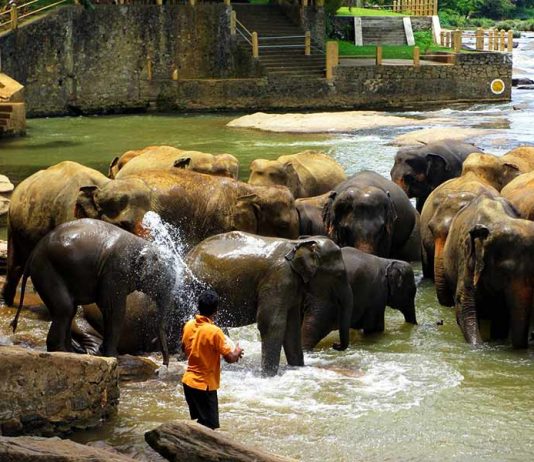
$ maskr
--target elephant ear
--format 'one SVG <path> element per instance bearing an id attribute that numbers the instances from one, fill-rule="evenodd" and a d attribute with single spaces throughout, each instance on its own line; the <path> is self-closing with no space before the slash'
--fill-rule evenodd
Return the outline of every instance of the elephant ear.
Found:
<path id="1" fill-rule="evenodd" d="M 320 264 L 319 251 L 317 241 L 312 240 L 308 240 L 297 243 L 290 252 L 285 255 L 285 259 L 287 260 L 294 271 L 300 275 L 304 283 L 308 283 L 314 276 Z"/>
<path id="2" fill-rule="evenodd" d="M 286 186 L 288 187 L 295 197 L 299 197 L 300 182 L 298 174 L 292 162 L 289 162 L 283 165 L 283 169 L 287 176 L 288 181 Z"/>
<path id="3" fill-rule="evenodd" d="M 430 153 L 426 155 L 427 165 L 426 174 L 427 182 L 431 185 L 436 186 L 440 184 L 444 178 L 448 178 L 447 173 L 450 173 L 450 167 L 449 163 L 445 157 L 441 155 L 434 153 Z"/>
<path id="4" fill-rule="evenodd" d="M 472 272 L 473 277 L 472 281 L 473 287 L 477 287 L 481 274 L 484 269 L 484 242 L 490 233 L 489 229 L 485 226 L 477 223 L 469 232 L 469 267 Z"/>
<path id="5" fill-rule="evenodd" d="M 257 194 L 249 194 L 247 195 L 239 196 L 236 200 L 233 216 L 233 226 L 235 230 L 243 231 L 258 234 L 259 222 L 260 224 L 261 207 L 259 203 L 259 198 Z"/>
<path id="6" fill-rule="evenodd" d="M 98 187 L 94 185 L 84 186 L 80 187 L 78 195 L 75 206 L 74 214 L 76 218 L 99 218 L 100 210 L 95 200 L 95 194 L 98 189 Z"/>
<path id="7" fill-rule="evenodd" d="M 189 157 L 183 157 L 174 161 L 173 166 L 175 168 L 185 169 L 189 167 L 191 163 L 191 158 Z"/>
<path id="8" fill-rule="evenodd" d="M 323 207 L 322 214 L 323 223 L 325 227 L 327 235 L 332 238 L 334 234 L 334 230 L 333 225 L 334 217 L 333 204 L 337 195 L 337 191 L 331 191 Z"/>
<path id="9" fill-rule="evenodd" d="M 116 156 L 111 162 L 108 168 L 108 178 L 113 179 L 114 179 L 117 172 L 116 173 L 116 169 L 118 172 L 118 168 L 117 166 L 119 159 L 120 158 Z"/>

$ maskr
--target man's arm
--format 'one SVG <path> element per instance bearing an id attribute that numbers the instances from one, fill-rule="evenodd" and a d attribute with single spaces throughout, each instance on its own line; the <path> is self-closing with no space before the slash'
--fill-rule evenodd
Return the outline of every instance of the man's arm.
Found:
<path id="1" fill-rule="evenodd" d="M 234 363 L 238 361 L 243 355 L 244 354 L 244 350 L 237 344 L 234 350 L 231 352 L 225 355 L 223 355 L 224 360 L 228 363 Z"/>

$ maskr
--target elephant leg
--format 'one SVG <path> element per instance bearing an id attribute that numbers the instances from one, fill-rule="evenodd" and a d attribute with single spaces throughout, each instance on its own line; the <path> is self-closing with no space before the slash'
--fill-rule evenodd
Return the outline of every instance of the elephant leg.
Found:
<path id="1" fill-rule="evenodd" d="M 257 323 L 261 338 L 262 344 L 262 373 L 267 376 L 275 376 L 279 366 L 281 351 L 286 332 L 287 320 L 287 304 L 275 290 L 269 290 L 263 291 L 258 298 Z"/>
<path id="2" fill-rule="evenodd" d="M 529 330 L 533 300 L 533 290 L 526 281 L 513 281 L 507 289 L 505 293 L 506 300 L 506 304 L 509 310 L 511 337 L 512 344 L 514 348 L 528 348 Z"/>
<path id="3" fill-rule="evenodd" d="M 365 334 L 383 333 L 385 326 L 385 306 L 381 309 L 375 310 L 372 315 L 367 317 L 363 326 L 364 335 Z"/>
<path id="4" fill-rule="evenodd" d="M 117 356 L 118 352 L 117 347 L 119 342 L 126 309 L 126 297 L 120 296 L 115 297 L 108 297 L 105 303 L 101 306 L 99 305 L 103 313 L 104 329 L 104 335 L 103 342 L 100 349 L 100 353 L 104 356 Z"/>
<path id="5" fill-rule="evenodd" d="M 421 246 L 421 257 L 423 277 L 434 280 L 434 256 L 427 250 L 423 244 Z"/>
<path id="6" fill-rule="evenodd" d="M 288 364 L 292 366 L 304 366 L 304 362 L 301 338 L 301 318 L 299 308 L 299 306 L 293 306 L 289 311 L 287 317 L 287 324 L 283 344 L 284 350 Z"/>
<path id="7" fill-rule="evenodd" d="M 13 306 L 16 292 L 17 286 L 23 274 L 25 262 L 27 257 L 25 252 L 18 248 L 16 241 L 11 234 L 8 238 L 8 244 L 7 267 L 6 279 L 2 291 L 2 299 L 6 306 Z"/>
<path id="8" fill-rule="evenodd" d="M 490 330 L 490 338 L 493 340 L 506 340 L 508 337 L 510 329 L 509 318 L 509 312 L 506 306 L 506 302 L 503 296 L 493 297 L 493 299 L 485 301 L 484 305 L 490 308 L 489 317 L 491 321 Z"/>

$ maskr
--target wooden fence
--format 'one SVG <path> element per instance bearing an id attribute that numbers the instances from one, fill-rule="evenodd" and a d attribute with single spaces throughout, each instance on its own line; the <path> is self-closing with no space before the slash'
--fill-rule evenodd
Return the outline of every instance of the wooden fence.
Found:
<path id="1" fill-rule="evenodd" d="M 496 30 L 496 29 L 483 30 L 482 28 L 478 28 L 474 33 L 457 30 L 453 31 L 442 31 L 440 37 L 440 44 L 445 47 L 452 48 L 455 52 L 459 52 L 464 44 L 468 41 L 472 42 L 476 51 L 489 51 L 512 52 L 513 48 L 513 31 Z"/>
<path id="2" fill-rule="evenodd" d="M 416 16 L 432 16 L 438 14 L 438 0 L 393 0 L 392 11 L 400 13 L 408 14 Z"/>

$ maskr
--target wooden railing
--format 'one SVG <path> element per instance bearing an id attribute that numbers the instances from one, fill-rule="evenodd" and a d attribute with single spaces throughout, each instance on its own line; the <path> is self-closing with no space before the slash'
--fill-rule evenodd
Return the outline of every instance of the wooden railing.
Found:
<path id="1" fill-rule="evenodd" d="M 430 16 L 438 14 L 438 0 L 393 0 L 392 11 L 402 13 L 408 14 L 416 16 Z"/>
<path id="2" fill-rule="evenodd" d="M 445 47 L 452 48 L 455 52 L 459 52 L 466 41 L 474 42 L 474 49 L 478 51 L 489 51 L 512 52 L 513 48 L 513 31 L 496 30 L 496 29 L 483 30 L 482 28 L 478 28 L 474 33 L 457 30 L 453 31 L 442 31 L 440 37 L 440 44 Z"/>
<path id="3" fill-rule="evenodd" d="M 41 14 L 45 11 L 49 10 L 67 2 L 69 0 L 59 0 L 55 2 L 39 8 L 37 4 L 40 0 L 31 0 L 17 5 L 16 0 L 11 0 L 4 11 L 0 12 L 0 31 L 8 29 L 15 30 L 21 22 Z"/>

